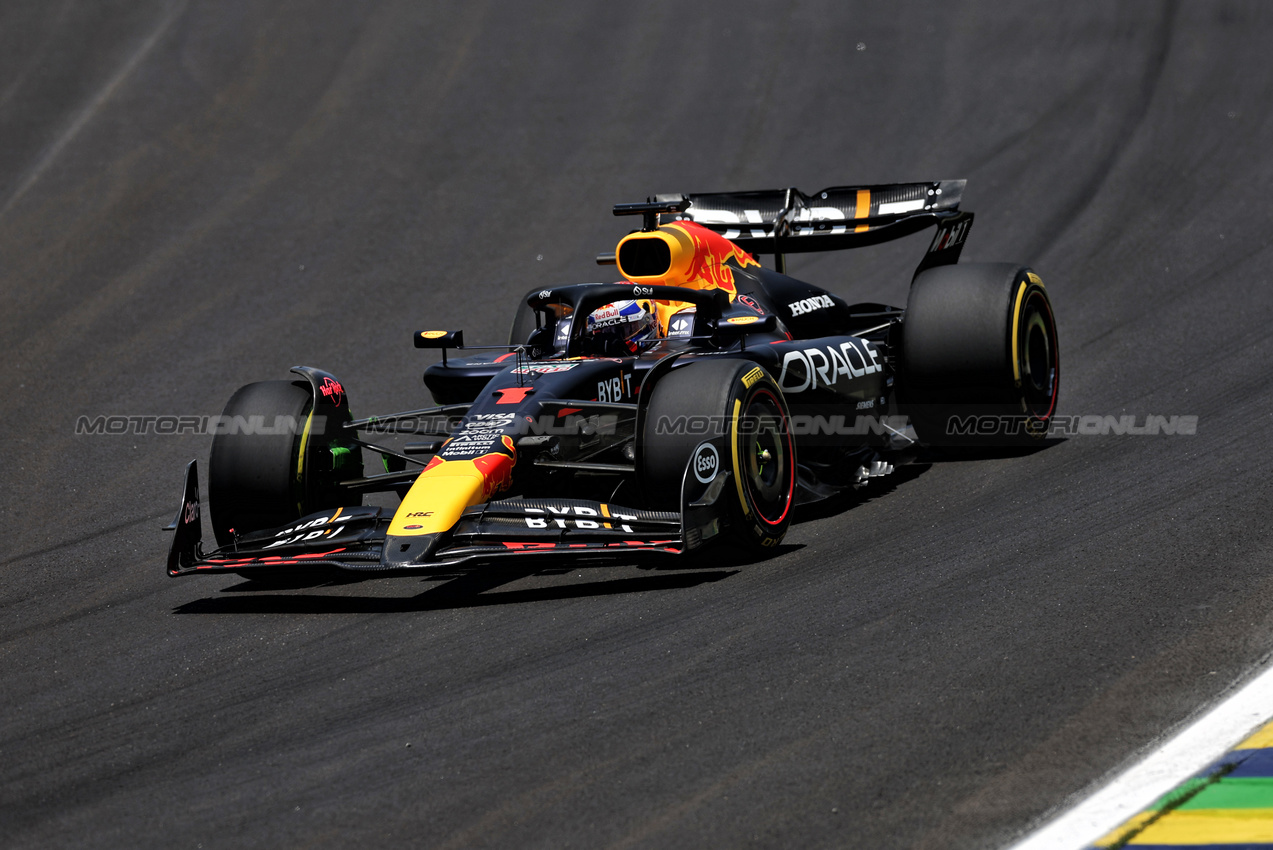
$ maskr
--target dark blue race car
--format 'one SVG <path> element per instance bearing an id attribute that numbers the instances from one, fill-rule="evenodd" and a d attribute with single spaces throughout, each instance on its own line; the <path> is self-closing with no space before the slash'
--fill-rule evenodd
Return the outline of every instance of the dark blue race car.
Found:
<path id="1" fill-rule="evenodd" d="M 424 373 L 436 406 L 355 420 L 344 385 L 331 374 L 309 367 L 293 368 L 294 379 L 248 384 L 232 396 L 219 422 L 209 461 L 209 503 L 217 549 L 204 552 L 196 464 L 190 462 L 168 562 L 168 574 L 231 573 L 260 578 L 332 569 L 384 574 L 437 571 L 471 559 L 534 555 L 626 556 L 630 553 L 679 554 L 720 542 L 761 552 L 781 542 L 797 506 L 861 486 L 932 447 L 1036 444 L 1055 412 L 1059 378 L 1058 336 L 1049 299 L 1038 274 L 1017 264 L 958 264 L 974 216 L 958 208 L 965 181 L 830 188 L 809 196 L 796 190 L 665 196 L 615 207 L 615 215 L 640 215 L 643 223 L 597 262 L 617 265 L 621 282 L 573 284 L 530 291 L 518 306 L 507 345 L 467 347 L 460 331 L 417 331 L 416 347 L 442 349 L 442 360 Z M 937 230 L 913 277 L 907 307 L 855 303 L 785 274 L 785 254 L 859 247 L 931 228 Z M 365 493 L 397 493 L 397 509 L 363 505 Z M 363 456 L 379 456 L 383 469 L 368 475 Z M 774 255 L 774 269 L 760 265 L 761 254 Z"/>

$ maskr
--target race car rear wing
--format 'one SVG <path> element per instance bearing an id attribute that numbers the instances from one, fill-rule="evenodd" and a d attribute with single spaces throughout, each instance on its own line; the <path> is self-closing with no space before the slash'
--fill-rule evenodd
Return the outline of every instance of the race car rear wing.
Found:
<path id="1" fill-rule="evenodd" d="M 653 196 L 652 203 L 673 205 L 688 200 L 684 210 L 660 213 L 659 224 L 689 220 L 715 231 L 750 253 L 775 254 L 779 271 L 783 271 L 784 254 L 847 249 L 875 244 L 912 234 L 936 224 L 939 230 L 916 274 L 928 267 L 956 262 L 974 215 L 958 209 L 966 179 L 918 183 L 832 187 L 809 195 L 795 188 L 744 192 Z"/>

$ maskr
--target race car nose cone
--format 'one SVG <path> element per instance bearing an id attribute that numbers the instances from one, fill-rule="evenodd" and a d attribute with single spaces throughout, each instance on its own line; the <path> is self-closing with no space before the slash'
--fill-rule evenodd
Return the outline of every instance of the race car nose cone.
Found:
<path id="1" fill-rule="evenodd" d="M 410 536 L 386 536 L 381 556 L 381 564 L 386 567 L 403 567 L 425 563 L 440 544 L 443 533 Z"/>

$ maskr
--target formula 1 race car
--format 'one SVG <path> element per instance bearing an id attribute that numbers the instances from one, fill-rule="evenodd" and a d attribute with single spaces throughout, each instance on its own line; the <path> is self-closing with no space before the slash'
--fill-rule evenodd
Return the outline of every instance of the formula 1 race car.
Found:
<path id="1" fill-rule="evenodd" d="M 686 553 L 717 542 L 762 552 L 782 541 L 796 506 L 865 485 L 932 446 L 1037 444 L 1055 411 L 1059 380 L 1057 332 L 1048 295 L 1035 272 L 1015 264 L 957 264 L 974 216 L 958 209 L 965 180 L 875 186 L 667 196 L 614 207 L 615 215 L 641 215 L 643 223 L 597 263 L 617 265 L 622 282 L 566 285 L 532 291 L 519 303 L 507 345 L 465 347 L 461 330 L 416 332 L 416 347 L 441 350 L 441 360 L 423 373 L 437 406 L 355 420 L 345 388 L 331 373 L 296 366 L 294 379 L 248 384 L 233 395 L 216 425 L 210 460 L 209 501 L 217 549 L 204 553 L 196 462 L 190 461 L 167 564 L 169 575 L 228 573 L 261 578 L 323 568 L 384 574 L 423 573 L 475 559 L 544 554 L 625 557 L 632 553 Z M 785 275 L 785 254 L 853 248 L 912 234 L 934 225 L 937 231 L 913 277 L 906 309 L 874 303 L 848 304 L 834 293 Z M 397 509 L 363 504 L 365 493 L 397 493 Z M 383 471 L 365 472 L 362 454 L 379 455 Z M 757 254 L 774 254 L 776 269 L 761 267 Z"/>

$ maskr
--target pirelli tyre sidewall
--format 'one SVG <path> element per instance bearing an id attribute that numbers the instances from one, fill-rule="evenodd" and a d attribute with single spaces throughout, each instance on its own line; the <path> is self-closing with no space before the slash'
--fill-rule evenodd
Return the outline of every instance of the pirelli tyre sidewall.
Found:
<path id="1" fill-rule="evenodd" d="M 235 392 L 224 408 L 219 429 L 214 435 L 209 464 L 209 505 L 212 525 L 218 543 L 225 546 L 233 540 L 233 532 L 240 534 L 285 524 L 301 516 L 303 493 L 298 465 L 302 435 L 296 427 L 275 427 L 276 421 L 286 426 L 307 421 L 312 407 L 311 393 L 307 384 L 299 381 L 266 381 L 245 385 Z"/>
<path id="2" fill-rule="evenodd" d="M 781 389 L 765 369 L 750 361 L 714 359 L 690 362 L 675 369 L 656 384 L 644 421 L 642 460 L 643 489 L 653 507 L 679 510 L 681 486 L 687 466 L 698 445 L 710 440 L 719 455 L 719 467 L 732 475 L 720 497 L 726 522 L 731 531 L 724 539 L 745 549 L 766 549 L 780 544 L 789 526 L 794 502 L 796 475 L 795 447 L 789 424 L 789 412 Z M 709 429 L 680 426 L 676 423 L 710 423 Z"/>
<path id="3" fill-rule="evenodd" d="M 213 440 L 209 465 L 209 504 L 212 527 L 218 544 L 225 546 L 237 535 L 284 525 L 318 509 L 361 504 L 361 493 L 344 491 L 337 482 L 344 477 L 361 477 L 361 460 L 355 449 L 333 447 L 339 421 L 322 406 L 315 410 L 313 390 L 308 382 L 279 380 L 253 383 L 241 387 L 226 404 Z M 337 455 L 349 461 L 339 468 L 335 466 Z"/>
<path id="4" fill-rule="evenodd" d="M 1028 268 L 1012 264 L 979 263 L 944 266 L 925 271 L 913 282 L 903 327 L 903 401 L 922 443 L 937 446 L 1016 446 L 1038 444 L 1056 411 L 1060 376 L 1059 345 L 1053 308 L 1040 276 Z"/>

